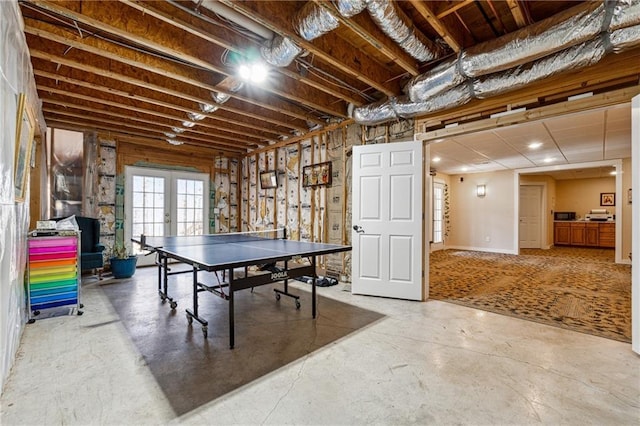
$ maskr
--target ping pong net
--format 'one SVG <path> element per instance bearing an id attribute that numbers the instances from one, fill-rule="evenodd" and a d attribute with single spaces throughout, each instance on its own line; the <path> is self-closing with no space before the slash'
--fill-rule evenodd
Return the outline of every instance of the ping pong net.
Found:
<path id="1" fill-rule="evenodd" d="M 159 237 L 140 235 L 140 242 L 142 246 L 151 247 L 165 247 L 170 246 L 174 247 L 238 243 L 282 239 L 286 239 L 286 228 L 273 229 L 253 231 L 213 234 L 194 235 L 186 236 L 171 236 Z"/>

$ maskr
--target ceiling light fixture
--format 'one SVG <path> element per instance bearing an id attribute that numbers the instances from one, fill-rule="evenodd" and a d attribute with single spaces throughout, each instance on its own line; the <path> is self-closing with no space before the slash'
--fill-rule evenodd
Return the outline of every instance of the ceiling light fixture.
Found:
<path id="1" fill-rule="evenodd" d="M 203 113 L 211 113 L 216 111 L 219 107 L 215 106 L 216 105 L 200 103 L 199 105 L 200 109 Z"/>
<path id="2" fill-rule="evenodd" d="M 550 157 L 548 157 L 544 159 L 543 162 L 545 163 L 549 163 L 554 161 L 554 159 Z"/>
<path id="3" fill-rule="evenodd" d="M 432 161 L 432 162 L 437 163 L 441 161 L 441 158 L 437 156 L 433 158 Z"/>
<path id="4" fill-rule="evenodd" d="M 238 70 L 239 75 L 243 80 L 258 84 L 263 82 L 266 80 L 268 72 L 267 68 L 261 62 L 256 62 L 252 64 L 241 64 Z"/>
<path id="5" fill-rule="evenodd" d="M 193 121 L 199 121 L 204 119 L 205 117 L 206 119 L 206 115 L 202 114 L 203 113 L 190 112 L 188 113 L 187 114 L 188 118 Z"/>
<path id="6" fill-rule="evenodd" d="M 542 142 L 533 142 L 528 145 L 528 147 L 531 149 L 536 149 L 540 148 L 543 144 Z"/>

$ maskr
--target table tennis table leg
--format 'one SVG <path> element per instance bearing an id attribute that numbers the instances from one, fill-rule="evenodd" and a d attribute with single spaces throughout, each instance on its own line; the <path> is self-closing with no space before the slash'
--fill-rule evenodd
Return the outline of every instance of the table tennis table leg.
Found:
<path id="1" fill-rule="evenodd" d="M 229 272 L 229 292 L 228 296 L 229 308 L 229 342 L 230 349 L 234 349 L 234 337 L 235 333 L 234 314 L 234 293 L 233 286 L 234 278 L 233 271 L 232 268 Z"/>
<path id="2" fill-rule="evenodd" d="M 168 262 L 168 257 L 165 255 L 159 255 L 158 268 L 159 268 L 158 285 L 158 290 L 161 298 L 163 302 L 167 300 L 169 301 L 171 309 L 175 309 L 177 305 L 173 298 L 168 295 L 168 277 L 169 273 Z"/>
<path id="3" fill-rule="evenodd" d="M 316 316 L 316 283 L 317 279 L 316 262 L 316 256 L 313 256 L 312 259 L 313 278 L 312 281 L 312 316 L 315 320 Z"/>
<path id="4" fill-rule="evenodd" d="M 187 319 L 189 324 L 191 325 L 194 319 L 199 322 L 202 326 L 202 331 L 206 340 L 208 333 L 208 322 L 198 316 L 198 277 L 197 279 L 198 268 L 195 266 L 193 266 L 193 311 L 186 309 Z"/>

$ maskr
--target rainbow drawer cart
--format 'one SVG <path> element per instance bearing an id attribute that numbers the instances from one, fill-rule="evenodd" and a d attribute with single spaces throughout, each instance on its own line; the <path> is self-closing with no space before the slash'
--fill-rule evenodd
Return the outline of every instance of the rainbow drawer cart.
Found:
<path id="1" fill-rule="evenodd" d="M 40 314 L 42 310 L 69 306 L 77 311 L 78 316 L 82 314 L 80 300 L 80 294 L 81 280 L 79 266 L 79 234 L 74 232 L 66 232 L 58 235 L 44 236 L 35 236 L 31 233 L 28 239 L 28 281 L 27 298 L 29 317 L 29 322 L 34 322 L 36 317 Z"/>

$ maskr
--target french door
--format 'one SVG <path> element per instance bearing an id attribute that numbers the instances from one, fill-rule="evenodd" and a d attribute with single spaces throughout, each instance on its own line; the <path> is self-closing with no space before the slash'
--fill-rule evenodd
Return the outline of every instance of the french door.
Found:
<path id="1" fill-rule="evenodd" d="M 189 235 L 199 235 L 208 233 L 209 213 L 209 174 L 127 166 L 125 170 L 125 212 L 124 229 L 125 241 L 129 241 L 133 237 L 139 237 L 142 233 L 146 236 Z M 139 256 L 138 265 L 152 264 L 154 260 L 152 256 Z M 135 254 L 142 253 L 135 243 L 132 247 Z"/>

